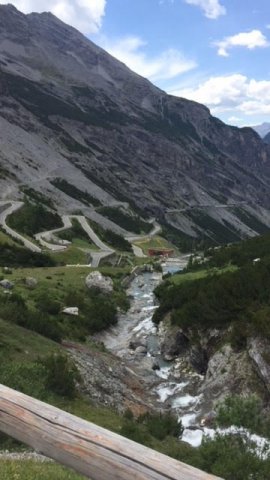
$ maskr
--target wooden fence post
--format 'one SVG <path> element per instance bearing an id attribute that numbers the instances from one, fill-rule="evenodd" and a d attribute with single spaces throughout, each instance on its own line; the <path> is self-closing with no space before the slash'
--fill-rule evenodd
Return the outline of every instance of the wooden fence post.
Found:
<path id="1" fill-rule="evenodd" d="M 214 476 L 207 474 L 196 469 L 118 435 L 84 420 L 4 386 L 0 384 L 0 430 L 14 438 L 30 446 L 39 452 L 71 468 L 93 480 L 221 480 Z"/>

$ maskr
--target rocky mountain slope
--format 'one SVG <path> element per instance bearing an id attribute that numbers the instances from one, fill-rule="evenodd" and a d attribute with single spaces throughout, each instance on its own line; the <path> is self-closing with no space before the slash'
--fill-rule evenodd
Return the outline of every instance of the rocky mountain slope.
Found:
<path id="1" fill-rule="evenodd" d="M 263 140 L 264 140 L 265 143 L 270 144 L 270 132 L 268 132 L 265 136 Z"/>
<path id="2" fill-rule="evenodd" d="M 170 225 L 192 237 L 209 237 L 215 241 L 229 241 L 263 232 L 270 227 L 270 149 L 251 128 L 230 127 L 210 115 L 209 110 L 200 104 L 168 95 L 112 57 L 71 27 L 66 25 L 49 13 L 24 15 L 10 5 L 0 5 L 0 199 L 20 198 L 26 187 L 51 197 L 58 209 L 65 213 L 80 210 L 90 217 L 101 222 L 103 218 L 94 207 L 88 206 L 78 198 L 87 190 L 102 205 L 127 204 L 142 211 L 145 218 L 155 216 L 161 223 Z M 72 187 L 64 193 L 59 187 L 59 178 L 77 188 L 75 196 Z"/>
<path id="3" fill-rule="evenodd" d="M 270 123 L 268 122 L 263 122 L 262 124 L 254 126 L 252 126 L 253 130 L 255 130 L 263 139 L 270 131 Z"/>

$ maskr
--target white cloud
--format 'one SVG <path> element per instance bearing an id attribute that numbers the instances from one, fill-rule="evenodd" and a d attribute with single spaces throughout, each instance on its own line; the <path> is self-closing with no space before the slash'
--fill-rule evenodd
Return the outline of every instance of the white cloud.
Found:
<path id="1" fill-rule="evenodd" d="M 268 40 L 263 33 L 259 30 L 253 30 L 249 32 L 242 32 L 232 36 L 227 37 L 221 41 L 213 43 L 218 47 L 218 55 L 223 56 L 229 56 L 228 50 L 234 47 L 243 47 L 247 48 L 251 50 L 256 48 L 269 46 Z"/>
<path id="2" fill-rule="evenodd" d="M 174 78 L 181 74 L 193 69 L 197 66 L 195 61 L 186 58 L 182 53 L 175 49 L 169 49 L 152 58 L 146 54 L 143 49 L 147 44 L 141 38 L 133 36 L 129 36 L 113 42 L 106 39 L 101 40 L 101 45 L 112 55 L 124 63 L 131 69 L 137 73 L 153 81 L 164 80 Z"/>
<path id="3" fill-rule="evenodd" d="M 204 104 L 208 106 L 213 114 L 222 114 L 229 112 L 235 117 L 239 114 L 247 116 L 258 115 L 263 115 L 270 114 L 270 81 L 250 79 L 244 75 L 238 74 L 234 74 L 226 76 L 219 76 L 211 77 L 207 80 L 194 88 L 177 89 L 169 93 L 193 100 Z"/>
<path id="4" fill-rule="evenodd" d="M 101 27 L 103 17 L 105 13 L 106 4 L 107 0 L 30 0 L 12 0 L 13 5 L 19 10 L 25 13 L 49 11 L 68 24 L 73 26 L 85 34 L 97 33 Z M 11 1 L 4 1 L 0 0 L 0 4 L 7 4 Z"/>
<path id="5" fill-rule="evenodd" d="M 243 119 L 236 116 L 232 116 L 228 118 L 228 122 L 233 125 L 238 125 L 242 124 L 245 125 L 245 121 Z"/>
<path id="6" fill-rule="evenodd" d="M 220 16 L 226 14 L 226 8 L 218 1 L 220 0 L 185 0 L 186 3 L 192 5 L 199 6 L 203 11 L 206 17 L 210 19 L 216 19 Z"/>

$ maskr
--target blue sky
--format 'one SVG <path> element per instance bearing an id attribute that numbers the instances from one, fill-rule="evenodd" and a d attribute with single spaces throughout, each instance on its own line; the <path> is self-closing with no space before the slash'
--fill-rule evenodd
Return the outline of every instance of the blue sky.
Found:
<path id="1" fill-rule="evenodd" d="M 24 12 L 49 10 L 68 23 L 73 25 L 94 41 L 125 63 L 136 72 L 148 78 L 155 84 L 169 93 L 196 100 L 207 105 L 213 114 L 228 123 L 239 125 L 253 125 L 270 120 L 270 66 L 268 61 L 270 50 L 270 0 L 248 0 L 14 0 L 14 5 Z"/>

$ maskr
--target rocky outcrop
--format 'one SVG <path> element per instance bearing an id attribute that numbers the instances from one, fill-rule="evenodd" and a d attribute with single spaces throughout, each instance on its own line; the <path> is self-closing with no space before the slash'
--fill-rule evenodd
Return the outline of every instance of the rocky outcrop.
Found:
<path id="1" fill-rule="evenodd" d="M 171 326 L 168 318 L 161 323 L 159 332 L 161 339 L 161 351 L 164 359 L 175 362 L 176 367 L 179 362 L 180 370 L 179 379 L 184 369 L 190 369 L 205 377 L 199 389 L 199 393 L 203 394 L 205 411 L 210 408 L 228 395 L 237 394 L 242 394 L 246 395 L 255 394 L 264 400 L 268 398 L 270 391 L 270 346 L 268 341 L 256 338 L 250 339 L 247 349 L 239 351 L 234 350 L 230 344 L 226 343 L 227 331 L 213 329 L 198 331 L 189 330 L 185 331 Z"/>
<path id="2" fill-rule="evenodd" d="M 161 344 L 161 352 L 165 360 L 169 361 L 174 359 L 179 356 L 185 355 L 188 351 L 190 346 L 190 342 L 187 336 L 180 329 L 175 331 L 167 331 L 163 340 Z"/>
<path id="3" fill-rule="evenodd" d="M 90 288 L 95 288 L 105 293 L 112 293 L 113 289 L 113 282 L 111 278 L 103 276 L 99 271 L 93 271 L 87 276 L 85 281 L 87 288 L 92 289 Z"/>
<path id="4" fill-rule="evenodd" d="M 270 203 L 270 149 L 252 129 L 230 127 L 210 115 L 209 110 L 200 104 L 168 95 L 112 57 L 74 29 L 68 26 L 49 13 L 24 15 L 10 5 L 0 5 L 0 127 L 2 139 L 0 165 L 1 169 L 0 190 L 2 198 L 8 198 L 9 192 L 14 196 L 19 184 L 29 185 L 54 201 L 58 208 L 67 212 L 78 210 L 101 223 L 102 217 L 83 201 L 84 191 L 88 192 L 102 204 L 113 205 L 125 202 L 139 206 L 146 216 L 154 216 L 193 237 L 200 236 L 229 241 L 256 233 L 256 228 L 270 225 L 269 207 Z M 73 197 L 58 189 L 55 178 L 63 178 L 82 193 Z"/>
<path id="5" fill-rule="evenodd" d="M 123 362 L 113 355 L 98 350 L 98 344 L 95 351 L 79 345 L 74 344 L 68 346 L 68 351 L 74 360 L 81 374 L 83 381 L 80 387 L 81 391 L 95 404 L 112 408 L 122 413 L 128 409 L 132 410 L 135 415 L 157 408 L 156 399 L 148 383 L 132 369 L 127 366 Z"/>
<path id="6" fill-rule="evenodd" d="M 175 360 L 177 358 L 181 358 L 195 370 L 198 374 L 205 374 L 207 370 L 209 357 L 211 354 L 213 346 L 217 340 L 217 335 L 216 331 L 211 331 L 202 333 L 198 332 L 196 336 L 196 342 L 194 339 L 194 335 L 192 331 L 185 331 L 171 326 L 169 319 L 161 323 L 159 328 L 159 332 L 161 339 L 161 350 L 164 360 L 169 361 Z"/>
<path id="7" fill-rule="evenodd" d="M 196 371 L 200 374 L 204 374 L 207 372 L 208 364 L 208 354 L 206 350 L 204 349 L 199 345 L 194 345 L 196 346 L 191 347 L 189 353 L 189 361 L 191 365 L 194 369 Z"/>
<path id="8" fill-rule="evenodd" d="M 36 278 L 32 277 L 26 277 L 24 281 L 26 286 L 30 289 L 34 289 L 36 288 L 38 284 L 38 280 Z"/>
<path id="9" fill-rule="evenodd" d="M 246 352 L 242 352 L 236 353 L 229 344 L 227 344 L 217 351 L 209 360 L 204 382 L 202 387 L 202 391 L 207 394 L 207 393 L 211 392 L 211 396 L 219 399 L 231 393 L 243 393 L 248 391 L 249 378 L 254 376 L 254 372 L 250 361 Z"/>
<path id="10" fill-rule="evenodd" d="M 248 353 L 257 372 L 259 376 L 263 382 L 269 393 L 270 393 L 270 346 L 269 342 L 262 338 L 253 338 L 249 340 L 248 345 Z"/>

